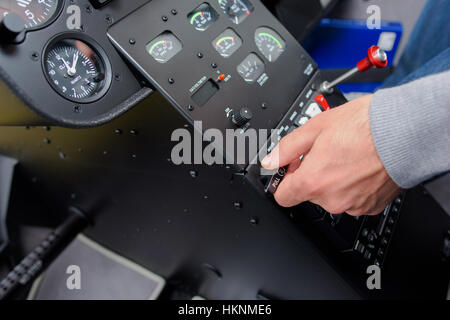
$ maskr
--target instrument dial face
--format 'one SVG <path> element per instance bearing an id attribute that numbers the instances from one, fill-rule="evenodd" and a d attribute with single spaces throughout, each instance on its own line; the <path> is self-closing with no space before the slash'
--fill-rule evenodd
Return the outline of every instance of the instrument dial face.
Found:
<path id="1" fill-rule="evenodd" d="M 254 10 L 254 6 L 252 4 L 249 0 L 218 0 L 220 6 L 223 11 L 235 24 L 239 24 L 243 22 Z"/>
<path id="2" fill-rule="evenodd" d="M 285 42 L 278 33 L 271 29 L 264 27 L 257 29 L 255 33 L 255 42 L 259 50 L 269 62 L 274 62 L 284 53 L 286 46 Z"/>
<path id="3" fill-rule="evenodd" d="M 226 30 L 215 39 L 214 39 L 212 43 L 217 52 L 223 57 L 228 58 L 241 47 L 242 43 L 242 39 L 231 29 L 226 29 Z"/>
<path id="4" fill-rule="evenodd" d="M 188 15 L 188 18 L 191 25 L 193 25 L 196 30 L 200 31 L 204 31 L 208 29 L 218 19 L 218 15 L 216 11 L 207 3 L 203 3 Z"/>
<path id="5" fill-rule="evenodd" d="M 256 54 L 252 53 L 238 65 L 237 70 L 243 79 L 248 83 L 253 83 L 259 79 L 263 75 L 265 71 L 265 66 L 263 62 Z"/>
<path id="6" fill-rule="evenodd" d="M 150 42 L 146 47 L 147 51 L 157 62 L 162 63 L 166 63 L 174 57 L 178 53 L 182 50 L 182 43 L 170 32 L 165 32 Z"/>
<path id="7" fill-rule="evenodd" d="M 59 12 L 60 4 L 62 4 L 62 0 L 0 0 L 0 18 L 10 13 L 18 14 L 24 21 L 25 28 L 29 30 L 40 28 L 50 22 L 57 14 Z"/>
<path id="8" fill-rule="evenodd" d="M 44 69 L 47 79 L 52 86 L 59 94 L 68 99 L 75 102 L 84 103 L 92 102 L 99 99 L 108 91 L 110 83 L 111 75 L 110 67 L 105 64 L 105 58 L 101 57 L 98 51 L 85 42 L 77 39 L 61 39 L 49 45 L 46 51 L 44 59 Z"/>

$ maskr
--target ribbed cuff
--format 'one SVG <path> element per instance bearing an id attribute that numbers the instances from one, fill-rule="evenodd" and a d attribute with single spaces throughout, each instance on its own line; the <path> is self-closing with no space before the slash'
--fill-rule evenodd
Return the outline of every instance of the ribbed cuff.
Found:
<path id="1" fill-rule="evenodd" d="M 370 109 L 370 122 L 373 140 L 378 153 L 389 175 L 401 188 L 410 188 L 450 169 L 450 71 L 414 81 L 402 86 L 378 91 L 373 98 Z"/>

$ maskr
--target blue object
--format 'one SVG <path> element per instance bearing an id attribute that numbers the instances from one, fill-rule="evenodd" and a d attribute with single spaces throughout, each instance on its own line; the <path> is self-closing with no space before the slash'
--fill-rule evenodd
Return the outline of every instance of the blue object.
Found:
<path id="1" fill-rule="evenodd" d="M 450 69 L 450 20 L 447 13 L 450 13 L 450 1 L 446 0 L 429 0 L 425 6 L 423 11 L 414 29 L 394 74 L 389 77 L 383 84 L 384 88 L 400 85 L 425 76 L 445 71 Z"/>
<path id="2" fill-rule="evenodd" d="M 365 20 L 354 20 L 332 19 L 327 19 L 322 20 L 316 29 L 303 44 L 305 48 L 318 64 L 321 69 L 331 69 L 352 68 L 367 55 L 368 49 L 373 45 L 377 45 L 387 52 L 389 62 L 388 66 L 392 66 L 403 31 L 402 23 L 392 22 L 381 22 L 381 29 L 368 29 Z"/>
<path id="3" fill-rule="evenodd" d="M 383 83 L 377 82 L 366 82 L 362 83 L 344 83 L 337 86 L 340 91 L 344 93 L 357 92 L 364 92 L 371 93 L 376 91 L 382 84 Z"/>
<path id="4" fill-rule="evenodd" d="M 386 51 L 389 62 L 388 67 L 392 66 L 403 32 L 402 23 L 382 21 L 381 25 L 381 29 L 368 29 L 365 20 L 326 19 L 321 20 L 319 25 L 303 44 L 304 47 L 318 64 L 321 69 L 347 69 L 355 67 L 357 63 L 367 55 L 369 47 L 376 44 Z M 352 83 L 338 86 L 344 93 L 349 92 L 374 92 L 382 83 Z"/>

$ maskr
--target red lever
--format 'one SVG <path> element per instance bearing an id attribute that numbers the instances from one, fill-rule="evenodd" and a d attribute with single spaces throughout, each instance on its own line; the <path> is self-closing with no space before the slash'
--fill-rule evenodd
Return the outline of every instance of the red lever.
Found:
<path id="1" fill-rule="evenodd" d="M 357 67 L 360 72 L 364 72 L 368 70 L 373 67 L 378 68 L 383 68 L 387 66 L 388 62 L 387 56 L 384 50 L 381 50 L 378 46 L 374 45 L 374 46 L 370 47 L 368 51 L 368 56 L 359 62 L 357 63 Z"/>
<path id="2" fill-rule="evenodd" d="M 362 60 L 358 62 L 356 67 L 350 70 L 333 81 L 331 82 L 326 81 L 321 84 L 320 88 L 320 92 L 325 93 L 332 93 L 335 86 L 347 80 L 359 72 L 365 72 L 373 67 L 378 68 L 385 68 L 388 64 L 388 60 L 386 52 L 375 45 L 369 48 L 367 57 Z"/>

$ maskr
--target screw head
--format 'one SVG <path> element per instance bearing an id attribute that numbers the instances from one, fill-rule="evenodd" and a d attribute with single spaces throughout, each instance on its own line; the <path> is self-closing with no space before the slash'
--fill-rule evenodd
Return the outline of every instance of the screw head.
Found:
<path id="1" fill-rule="evenodd" d="M 176 81 L 172 78 L 169 78 L 168 80 L 169 84 L 174 84 L 175 82 Z"/>
<path id="2" fill-rule="evenodd" d="M 129 42 L 131 45 L 135 45 L 136 44 L 136 40 L 134 38 L 130 38 L 129 41 Z"/>
<path id="3" fill-rule="evenodd" d="M 172 9 L 171 11 L 172 15 L 176 15 L 178 13 L 176 9 Z"/>
<path id="4" fill-rule="evenodd" d="M 254 226 L 258 225 L 259 224 L 259 220 L 258 217 L 253 217 L 250 219 L 250 223 Z"/>
<path id="5" fill-rule="evenodd" d="M 192 170 L 191 169 L 190 174 L 192 178 L 197 178 L 198 176 L 198 172 L 194 170 Z"/>
<path id="6" fill-rule="evenodd" d="M 162 16 L 162 21 L 167 22 L 168 21 L 168 17 L 166 16 Z"/>
<path id="7" fill-rule="evenodd" d="M 31 59 L 34 61 L 38 61 L 39 59 L 39 53 L 37 52 L 33 52 L 31 55 Z"/>
<path id="8" fill-rule="evenodd" d="M 188 108 L 189 111 L 193 111 L 194 109 L 195 108 L 191 105 L 189 105 Z"/>

